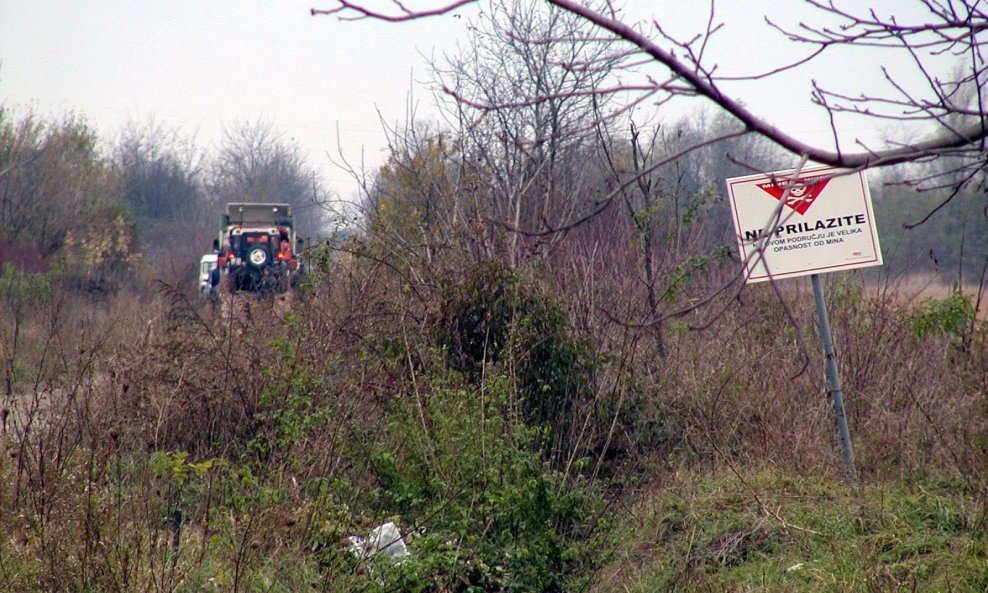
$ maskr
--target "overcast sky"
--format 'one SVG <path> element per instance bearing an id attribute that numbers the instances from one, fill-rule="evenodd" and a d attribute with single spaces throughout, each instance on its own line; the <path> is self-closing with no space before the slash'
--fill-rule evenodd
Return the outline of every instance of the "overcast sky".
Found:
<path id="1" fill-rule="evenodd" d="M 389 122 L 404 121 L 410 92 L 420 117 L 431 118 L 435 112 L 431 92 L 420 83 L 429 80 L 426 56 L 455 50 L 457 40 L 463 40 L 473 9 L 411 23 L 340 22 L 332 17 L 311 17 L 310 7 L 330 8 L 326 0 L 0 0 L 0 100 L 17 112 L 31 111 L 54 118 L 72 110 L 85 116 L 111 142 L 127 122 L 143 123 L 152 120 L 194 137 L 204 148 L 220 143 L 223 127 L 263 119 L 298 142 L 309 160 L 343 198 L 353 197 L 353 184 L 325 156 L 337 153 L 337 136 L 348 158 L 358 163 L 362 152 L 371 167 L 381 164 L 385 141 L 378 114 Z M 854 62 L 837 54 L 830 62 L 786 78 L 736 89 L 753 108 L 790 133 L 824 143 L 829 136 L 826 117 L 807 111 L 811 77 L 851 90 L 864 89 L 880 76 L 881 57 L 875 63 Z M 787 45 L 761 22 L 766 13 L 789 24 L 806 17 L 792 0 L 719 1 L 716 16 L 727 25 L 712 51 L 725 72 L 749 72 L 778 64 Z M 670 33 L 695 33 L 706 21 L 706 3 L 677 0 L 629 0 L 629 9 L 638 17 L 656 14 Z M 878 3 L 885 7 L 916 4 L 903 1 Z"/>

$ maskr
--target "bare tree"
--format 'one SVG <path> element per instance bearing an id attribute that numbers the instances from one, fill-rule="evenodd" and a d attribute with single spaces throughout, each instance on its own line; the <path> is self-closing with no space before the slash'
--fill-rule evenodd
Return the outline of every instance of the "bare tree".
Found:
<path id="1" fill-rule="evenodd" d="M 112 162 L 120 184 L 123 200 L 133 210 L 145 249 L 157 260 L 167 255 L 176 256 L 187 261 L 208 247 L 215 217 L 214 208 L 207 201 L 203 186 L 202 155 L 191 140 L 181 137 L 177 130 L 170 130 L 153 122 L 141 126 L 129 124 L 114 149 Z"/>
<path id="2" fill-rule="evenodd" d="M 988 132 L 983 90 L 986 86 L 985 32 L 988 28 L 988 12 L 978 0 L 924 0 L 921 17 L 899 18 L 887 9 L 869 8 L 842 9 L 832 1 L 804 0 L 804 6 L 819 13 L 820 20 L 837 24 L 817 27 L 805 24 L 790 28 L 765 20 L 794 44 L 794 50 L 804 49 L 806 54 L 765 71 L 723 76 L 718 63 L 710 63 L 706 48 L 722 29 L 711 1 L 706 28 L 683 40 L 668 34 L 659 20 L 646 27 L 622 19 L 621 13 L 610 3 L 601 10 L 576 0 L 544 0 L 548 3 L 592 25 L 597 38 L 612 44 L 614 55 L 629 56 L 636 69 L 627 71 L 616 89 L 595 88 L 596 95 L 622 96 L 622 107 L 648 102 L 661 103 L 675 97 L 704 97 L 739 121 L 743 128 L 765 137 L 791 153 L 823 164 L 858 169 L 944 156 L 955 157 L 955 168 L 983 178 L 985 142 Z M 924 85 L 911 85 L 886 70 L 886 93 L 866 95 L 829 89 L 813 83 L 808 99 L 832 118 L 835 147 L 817 147 L 763 119 L 724 88 L 731 81 L 769 79 L 790 70 L 809 69 L 821 56 L 842 46 L 874 52 L 896 52 L 905 56 Z M 924 139 L 905 141 L 882 149 L 858 144 L 852 152 L 842 142 L 836 119 L 846 113 L 895 122 L 918 122 L 927 126 Z M 404 21 L 450 12 L 481 0 L 459 0 L 416 10 L 395 1 L 391 12 L 375 10 L 360 1 L 336 0 L 334 8 L 312 10 L 313 15 L 330 14 L 345 19 L 369 18 L 390 21 Z M 541 102 L 559 98 L 557 94 L 538 97 Z M 666 73 L 658 75 L 648 66 L 661 66 Z M 945 70 L 943 55 L 954 57 Z M 979 92 L 964 93 L 972 88 Z"/>
<path id="3" fill-rule="evenodd" d="M 528 211 L 479 213 L 484 222 L 517 231 L 510 241 L 561 237 L 610 210 L 636 182 L 636 176 L 645 176 L 708 147 L 748 135 L 762 137 L 801 163 L 814 162 L 851 170 L 939 160 L 943 167 L 922 170 L 914 181 L 948 188 L 947 202 L 962 189 L 978 188 L 984 197 L 988 122 L 984 108 L 985 66 L 984 37 L 988 24 L 988 13 L 977 0 L 925 0 L 904 18 L 882 8 L 845 10 L 832 2 L 805 0 L 800 6 L 815 16 L 804 21 L 825 25 L 784 25 L 771 18 L 764 19 L 793 49 L 776 53 L 778 62 L 764 70 L 746 72 L 744 63 L 720 64 L 710 50 L 725 30 L 711 0 L 705 24 L 693 33 L 673 35 L 669 21 L 634 22 L 611 3 L 598 6 L 579 0 L 543 0 L 546 4 L 573 17 L 577 26 L 551 33 L 509 33 L 508 38 L 536 48 L 546 44 L 577 45 L 591 41 L 606 49 L 591 60 L 560 58 L 554 63 L 563 70 L 575 71 L 609 62 L 617 65 L 607 76 L 580 90 L 547 87 L 543 93 L 517 89 L 512 78 L 495 77 L 482 87 L 512 90 L 514 94 L 467 94 L 448 84 L 443 90 L 475 117 L 462 120 L 474 128 L 520 108 L 544 107 L 552 101 L 588 98 L 602 106 L 592 113 L 592 126 L 625 122 L 631 110 L 660 107 L 673 103 L 708 102 L 736 123 L 712 135 L 697 135 L 694 144 L 653 159 L 578 211 L 547 221 Z M 845 50 L 854 53 L 856 66 L 867 59 L 879 64 L 892 60 L 913 66 L 908 74 L 885 68 L 883 91 L 844 92 L 813 81 L 805 89 L 805 101 L 818 109 L 830 123 L 833 141 L 820 146 L 756 113 L 733 91 L 739 83 L 772 82 L 797 73 L 813 73 L 818 63 Z M 414 6 L 394 0 L 380 10 L 361 0 L 326 0 L 332 7 L 312 10 L 312 15 L 333 15 L 342 20 L 373 19 L 397 23 L 452 12 L 467 5 L 482 5 L 482 14 L 499 4 L 477 0 L 457 0 Z M 741 275 L 735 274 L 696 298 L 684 299 L 642 324 L 651 326 L 717 302 L 711 320 L 727 307 Z M 882 147 L 845 139 L 857 129 L 843 124 L 850 117 L 912 129 L 912 133 Z M 732 159 L 754 171 L 762 171 L 763 163 L 738 161 L 739 155 L 722 155 L 720 160 Z M 492 136 L 480 148 L 490 151 L 511 136 Z M 522 186 L 506 187 L 505 194 L 520 203 Z M 794 88 L 786 86 L 788 101 L 794 100 Z M 530 149 L 539 143 L 521 144 Z"/>
<path id="4" fill-rule="evenodd" d="M 961 190 L 985 192 L 988 114 L 985 109 L 985 33 L 988 28 L 988 12 L 978 0 L 925 0 L 903 17 L 886 8 L 842 8 L 832 1 L 804 0 L 800 8 L 813 14 L 802 25 L 784 25 L 769 12 L 765 22 L 789 43 L 792 51 L 777 52 L 777 62 L 766 69 L 746 72 L 744 63 L 719 64 L 711 50 L 725 29 L 711 0 L 705 24 L 693 33 L 673 35 L 671 21 L 634 22 L 611 3 L 598 6 L 579 0 L 544 0 L 545 4 L 568 14 L 586 26 L 539 36 L 531 33 L 508 36 L 530 45 L 598 43 L 607 49 L 590 62 L 575 58 L 557 63 L 560 68 L 573 71 L 609 61 L 619 65 L 597 84 L 581 90 L 546 88 L 544 93 L 516 92 L 513 98 L 467 95 L 447 86 L 444 92 L 490 120 L 520 106 L 529 108 L 575 97 L 589 97 L 606 105 L 594 113 L 594 124 L 621 122 L 631 110 L 692 101 L 709 102 L 737 123 L 721 129 L 722 136 L 698 136 L 695 144 L 653 160 L 634 174 L 644 176 L 709 146 L 748 134 L 764 138 L 802 163 L 813 162 L 854 170 L 939 160 L 941 168 L 920 170 L 920 177 L 909 180 L 948 190 L 945 204 Z M 739 83 L 770 82 L 798 73 L 813 73 L 818 63 L 845 50 L 853 53 L 856 67 L 869 58 L 874 65 L 890 61 L 911 65 L 908 73 L 885 68 L 883 89 L 866 93 L 837 90 L 813 81 L 805 89 L 805 101 L 819 109 L 831 126 L 832 142 L 818 145 L 758 114 L 732 91 Z M 394 1 L 379 10 L 360 0 L 326 0 L 332 7 L 312 10 L 312 15 L 334 15 L 343 20 L 373 19 L 391 22 L 410 21 L 476 4 L 484 11 L 495 5 L 481 0 L 463 0 L 416 6 Z M 516 217 L 488 218 L 530 237 L 560 236 L 609 210 L 636 181 L 628 176 L 586 210 L 548 222 L 523 212 L 524 225 L 513 224 Z M 857 129 L 843 125 L 849 117 L 874 123 L 884 122 L 913 132 L 883 147 L 845 139 Z M 645 323 L 654 324 L 719 300 L 731 293 L 740 277 L 736 275 L 704 296 L 676 306 Z M 499 78 L 500 88 L 509 88 L 513 80 Z M 763 171 L 757 163 L 747 162 L 750 171 Z M 793 100 L 794 88 L 786 86 L 788 100 Z"/>
<path id="5" fill-rule="evenodd" d="M 321 233 L 329 212 L 327 206 L 329 195 L 316 171 L 308 165 L 297 144 L 284 138 L 270 123 L 260 120 L 253 123 L 248 122 L 226 129 L 223 143 L 213 163 L 212 180 L 212 192 L 219 206 L 227 202 L 274 202 L 291 204 L 295 209 L 301 236 L 314 237 Z"/>
<path id="6" fill-rule="evenodd" d="M 600 178 L 586 163 L 595 140 L 594 114 L 608 98 L 597 94 L 622 59 L 605 43 L 593 38 L 586 23 L 564 11 L 522 0 L 494 0 L 471 28 L 468 45 L 457 55 L 447 55 L 442 63 L 433 65 L 437 82 L 452 101 L 444 102 L 445 112 L 458 131 L 462 171 L 473 182 L 472 202 L 463 206 L 472 220 L 496 221 L 497 228 L 484 225 L 481 229 L 513 266 L 532 254 L 546 255 L 562 235 L 553 232 L 589 206 L 597 197 Z M 532 233 L 503 233 L 505 228 L 516 230 L 523 227 Z"/>

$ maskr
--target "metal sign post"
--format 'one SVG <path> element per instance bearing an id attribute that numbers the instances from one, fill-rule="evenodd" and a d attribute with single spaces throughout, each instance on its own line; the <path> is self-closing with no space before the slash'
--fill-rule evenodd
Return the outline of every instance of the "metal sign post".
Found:
<path id="1" fill-rule="evenodd" d="M 828 315 L 826 309 L 819 274 L 811 274 L 811 280 L 818 316 L 821 339 L 824 351 L 828 392 L 831 396 L 843 459 L 849 483 L 853 485 L 857 483 L 857 477 L 853 457 L 853 453 L 843 401 L 842 392 L 836 360 L 836 354 L 831 333 Z"/>
<path id="2" fill-rule="evenodd" d="M 855 484 L 857 479 L 833 342 L 819 277 L 821 273 L 881 265 L 882 258 L 868 186 L 862 171 L 843 171 L 828 167 L 805 169 L 806 155 L 795 170 L 727 179 L 727 186 L 746 283 L 777 280 L 810 275 L 813 288 L 825 358 L 827 388 L 832 400 L 841 449 L 849 483 Z"/>

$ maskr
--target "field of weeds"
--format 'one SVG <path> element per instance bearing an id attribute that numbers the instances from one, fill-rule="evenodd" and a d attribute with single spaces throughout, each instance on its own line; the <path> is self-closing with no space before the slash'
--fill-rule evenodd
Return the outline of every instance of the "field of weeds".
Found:
<path id="1" fill-rule="evenodd" d="M 685 317 L 665 324 L 660 333 L 590 316 L 579 300 L 566 301 L 534 275 L 485 264 L 427 292 L 368 267 L 342 261 L 332 274 L 315 278 L 285 314 L 260 298 L 244 304 L 236 316 L 170 289 L 151 296 L 122 293 L 97 304 L 30 282 L 6 285 L 3 360 L 4 392 L 0 503 L 0 588 L 9 591 L 209 591 L 980 591 L 985 590 L 988 441 L 988 354 L 985 324 L 973 320 L 973 302 L 955 294 L 910 305 L 887 293 L 863 290 L 853 276 L 837 277 L 827 288 L 860 484 L 845 484 L 808 291 L 756 285 L 708 316 Z M 360 559 L 347 542 L 394 521 L 411 553 L 398 564 L 381 555 Z"/>
<path id="2" fill-rule="evenodd" d="M 658 489 L 647 489 L 629 511 L 608 567 L 602 573 L 597 591 L 699 591 L 782 592 L 867 591 L 977 592 L 988 588 L 988 543 L 984 496 L 969 492 L 963 483 L 927 481 L 872 482 L 858 488 L 827 478 L 797 476 L 771 468 L 746 468 L 744 475 L 722 468 L 704 475 L 679 474 Z"/>

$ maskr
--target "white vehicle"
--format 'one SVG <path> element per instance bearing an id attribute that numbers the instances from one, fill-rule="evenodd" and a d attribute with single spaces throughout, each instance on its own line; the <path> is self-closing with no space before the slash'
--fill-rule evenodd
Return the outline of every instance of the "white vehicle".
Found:
<path id="1" fill-rule="evenodd" d="M 210 281 L 211 272 L 218 266 L 218 255 L 214 253 L 212 254 L 205 254 L 201 256 L 198 275 L 198 289 L 200 296 L 205 297 L 209 296 L 213 287 Z"/>

